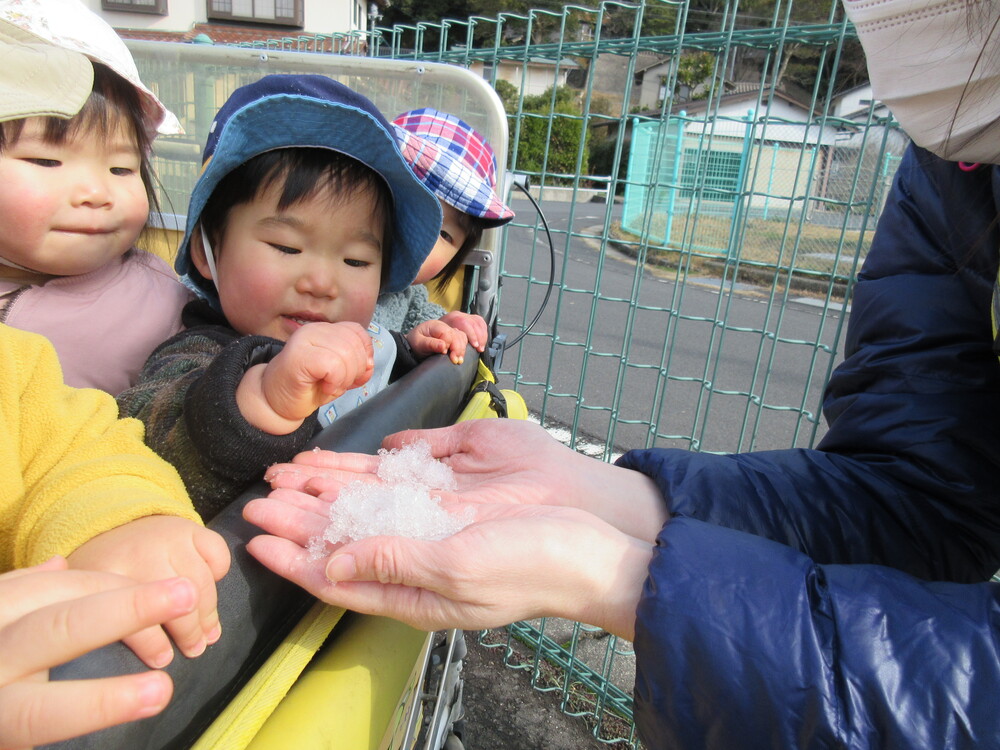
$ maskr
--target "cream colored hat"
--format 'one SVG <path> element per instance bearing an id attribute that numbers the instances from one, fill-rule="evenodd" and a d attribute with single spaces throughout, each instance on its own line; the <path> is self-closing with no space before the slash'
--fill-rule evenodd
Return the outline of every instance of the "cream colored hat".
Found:
<path id="1" fill-rule="evenodd" d="M 0 0 L 0 19 L 60 48 L 85 55 L 91 60 L 105 65 L 136 87 L 142 99 L 146 125 L 152 139 L 158 133 L 166 135 L 182 133 L 183 129 L 177 119 L 141 81 L 134 61 L 125 44 L 112 27 L 78 0 Z"/>
<path id="2" fill-rule="evenodd" d="M 89 60 L 83 55 L 43 43 L 18 28 L 0 20 L 0 121 L 39 116 L 71 117 L 77 114 L 89 97 L 93 83 L 93 68 Z"/>

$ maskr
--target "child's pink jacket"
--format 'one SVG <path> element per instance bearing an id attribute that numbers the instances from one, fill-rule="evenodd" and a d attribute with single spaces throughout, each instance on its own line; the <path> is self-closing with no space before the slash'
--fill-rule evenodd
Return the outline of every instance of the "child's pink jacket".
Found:
<path id="1" fill-rule="evenodd" d="M 7 306 L 0 320 L 11 326 L 41 334 L 49 339 L 57 351 L 67 384 L 77 387 L 94 387 L 116 395 L 134 383 L 142 366 L 153 349 L 181 329 L 181 309 L 193 296 L 161 258 L 143 251 L 133 250 L 130 254 L 93 272 L 78 276 L 54 278 L 43 285 L 22 287 Z M 0 294 L 16 290 L 21 286 L 16 282 L 0 280 Z"/>

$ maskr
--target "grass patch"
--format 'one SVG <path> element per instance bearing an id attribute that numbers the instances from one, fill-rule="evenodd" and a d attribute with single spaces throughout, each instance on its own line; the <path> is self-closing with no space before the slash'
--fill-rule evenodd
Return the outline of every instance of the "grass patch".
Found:
<path id="1" fill-rule="evenodd" d="M 798 223 L 750 217 L 746 220 L 739 237 L 730 239 L 732 223 L 729 217 L 708 215 L 688 216 L 681 225 L 675 221 L 671 229 L 671 242 L 665 245 L 656 241 L 665 235 L 666 217 L 658 214 L 651 219 L 649 229 L 650 242 L 644 247 L 640 236 L 623 229 L 620 222 L 613 222 L 610 235 L 618 249 L 636 259 L 645 251 L 645 263 L 651 266 L 674 270 L 683 276 L 737 277 L 738 281 L 765 286 L 790 287 L 802 293 L 842 298 L 852 273 L 855 255 L 859 256 L 858 268 L 870 246 L 871 233 L 807 223 Z M 734 250 L 731 258 L 727 250 L 731 242 Z"/>

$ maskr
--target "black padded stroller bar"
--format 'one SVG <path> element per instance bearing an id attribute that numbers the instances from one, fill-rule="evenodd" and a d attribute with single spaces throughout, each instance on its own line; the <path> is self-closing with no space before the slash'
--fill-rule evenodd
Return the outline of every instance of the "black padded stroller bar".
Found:
<path id="1" fill-rule="evenodd" d="M 240 495 L 208 525 L 225 537 L 232 554 L 232 568 L 218 585 L 219 609 L 224 635 L 199 658 L 191 660 L 178 653 L 166 669 L 176 684 L 172 701 L 160 715 L 48 746 L 63 749 L 126 750 L 186 748 L 195 742 L 314 602 L 313 596 L 264 568 L 244 550 L 247 541 L 261 532 L 242 518 L 242 509 L 248 501 L 266 494 L 270 488 L 261 481 Z M 409 374 L 318 434 L 309 445 L 351 452 L 375 453 L 386 435 L 405 429 L 438 427 L 453 423 L 461 410 L 477 371 L 478 354 L 469 348 L 463 365 L 454 365 L 444 356 L 431 357 Z M 143 671 L 146 667 L 122 643 L 112 644 L 52 670 L 51 679 L 85 679 Z"/>

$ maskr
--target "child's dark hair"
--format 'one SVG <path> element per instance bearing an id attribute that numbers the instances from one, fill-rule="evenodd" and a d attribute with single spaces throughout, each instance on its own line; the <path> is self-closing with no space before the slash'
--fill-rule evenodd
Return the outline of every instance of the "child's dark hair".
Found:
<path id="1" fill-rule="evenodd" d="M 159 213 L 159 206 L 154 187 L 154 178 L 151 162 L 151 141 L 145 126 L 144 112 L 140 95 L 135 86 L 102 64 L 93 63 L 94 75 L 92 92 L 80 111 L 73 118 L 44 117 L 43 139 L 49 143 L 60 144 L 82 132 L 93 132 L 106 141 L 111 139 L 124 124 L 126 136 L 133 140 L 140 157 L 140 173 L 145 189 L 151 213 Z M 23 131 L 25 119 L 0 123 L 0 153 L 17 142 Z"/>
<path id="2" fill-rule="evenodd" d="M 434 278 L 436 288 L 439 293 L 444 291 L 452 280 L 462 268 L 473 249 L 477 247 L 481 239 L 485 226 L 479 218 L 461 211 L 456 211 L 457 215 L 456 220 L 459 225 L 465 232 L 465 240 L 454 256 Z"/>
<path id="3" fill-rule="evenodd" d="M 214 189 L 201 214 L 200 223 L 213 246 L 219 248 L 224 237 L 229 214 L 234 207 L 252 202 L 273 186 L 282 186 L 277 208 L 282 210 L 318 194 L 326 187 L 334 198 L 367 189 L 374 197 L 375 220 L 380 222 L 382 231 L 382 250 L 381 283 L 385 283 L 390 269 L 394 213 L 391 193 L 387 185 L 377 172 L 350 156 L 330 149 L 295 147 L 274 150 L 259 154 L 227 174 Z"/>

